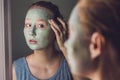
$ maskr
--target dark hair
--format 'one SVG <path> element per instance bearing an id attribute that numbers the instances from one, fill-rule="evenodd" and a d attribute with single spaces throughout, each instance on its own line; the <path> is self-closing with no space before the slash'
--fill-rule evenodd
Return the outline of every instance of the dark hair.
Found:
<path id="1" fill-rule="evenodd" d="M 109 48 L 105 47 L 106 49 L 104 50 L 109 50 L 105 52 L 107 53 L 101 54 L 102 59 L 101 57 L 102 76 L 102 80 L 119 80 L 120 76 L 120 69 L 119 71 L 120 64 L 119 59 L 120 61 L 120 48 L 119 50 L 120 46 L 120 0 L 81 0 L 80 3 L 84 2 L 85 3 L 79 6 L 80 12 L 79 17 L 81 25 L 83 25 L 85 30 L 88 35 L 87 36 L 91 37 L 91 36 L 94 32 L 98 32 L 102 34 L 106 40 L 107 44 L 108 42 L 107 46 L 110 42 L 110 44 L 112 48 L 108 47 Z"/>
<path id="2" fill-rule="evenodd" d="M 42 7 L 47 9 L 53 13 L 54 15 L 53 19 L 59 24 L 61 24 L 57 21 L 57 17 L 61 18 L 62 20 L 63 18 L 63 17 L 60 12 L 58 7 L 54 4 L 48 1 L 40 1 L 36 2 L 29 6 L 29 9 L 36 7 Z"/>

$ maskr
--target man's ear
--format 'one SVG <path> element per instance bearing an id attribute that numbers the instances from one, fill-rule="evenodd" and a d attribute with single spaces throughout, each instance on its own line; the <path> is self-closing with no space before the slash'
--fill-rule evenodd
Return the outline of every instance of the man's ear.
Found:
<path id="1" fill-rule="evenodd" d="M 100 33 L 98 32 L 94 32 L 91 37 L 91 41 L 89 46 L 91 58 L 94 59 L 99 56 L 101 55 L 99 54 L 101 54 L 103 49 L 105 45 L 105 40 L 104 36 Z"/>

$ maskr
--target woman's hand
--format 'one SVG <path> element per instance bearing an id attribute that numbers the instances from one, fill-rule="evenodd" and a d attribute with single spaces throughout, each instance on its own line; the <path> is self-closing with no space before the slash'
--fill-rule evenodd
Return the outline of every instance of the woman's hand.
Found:
<path id="1" fill-rule="evenodd" d="M 64 22 L 61 18 L 57 18 L 58 22 L 59 20 L 60 25 L 57 24 L 53 19 L 49 20 L 49 22 L 51 26 L 51 27 L 54 32 L 56 36 L 57 42 L 60 49 L 64 54 L 65 56 L 66 52 L 66 49 L 64 45 L 65 40 L 68 38 L 68 27 L 66 23 L 65 24 L 65 20 Z"/>

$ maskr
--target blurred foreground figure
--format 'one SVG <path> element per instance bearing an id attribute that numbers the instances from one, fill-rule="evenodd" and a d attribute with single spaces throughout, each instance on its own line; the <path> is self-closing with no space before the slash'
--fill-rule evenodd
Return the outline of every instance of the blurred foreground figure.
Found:
<path id="1" fill-rule="evenodd" d="M 65 46 L 67 49 L 67 60 L 70 66 L 71 72 L 73 73 L 74 79 L 75 80 L 82 80 L 82 78 L 85 78 L 85 80 L 120 80 L 120 36 L 120 0 L 80 0 L 79 2 L 74 9 L 70 17 L 69 22 L 69 36 L 68 40 L 65 42 Z"/>

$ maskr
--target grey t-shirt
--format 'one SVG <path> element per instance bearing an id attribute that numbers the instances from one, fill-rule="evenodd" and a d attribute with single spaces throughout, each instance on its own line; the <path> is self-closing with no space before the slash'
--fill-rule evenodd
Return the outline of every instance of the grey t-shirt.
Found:
<path id="1" fill-rule="evenodd" d="M 39 80 L 35 78 L 31 73 L 28 67 L 28 65 L 26 61 L 25 57 L 21 57 L 23 58 L 19 58 L 18 60 L 14 61 L 14 63 L 13 63 L 15 67 L 16 74 L 17 78 L 17 80 Z M 73 80 L 72 77 L 72 76 L 69 69 L 68 65 L 65 59 L 66 58 L 62 58 L 62 60 L 59 68 L 56 74 L 55 75 L 48 79 L 46 80 Z M 42 78 L 41 80 L 43 80 Z"/>

